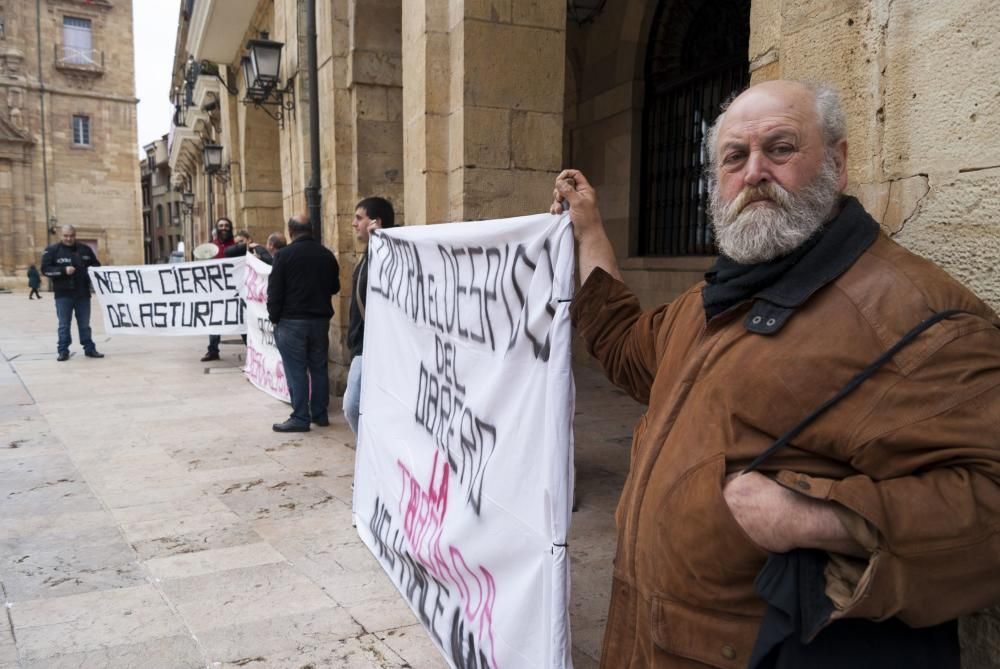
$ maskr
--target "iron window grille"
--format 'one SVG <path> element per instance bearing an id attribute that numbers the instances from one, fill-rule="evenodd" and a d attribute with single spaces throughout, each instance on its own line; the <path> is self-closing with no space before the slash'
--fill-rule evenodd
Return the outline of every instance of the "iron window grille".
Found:
<path id="1" fill-rule="evenodd" d="M 643 223 L 639 244 L 639 255 L 687 256 L 692 255 L 714 255 L 716 250 L 710 219 L 707 175 L 703 172 L 708 158 L 705 139 L 708 129 L 718 116 L 720 106 L 734 91 L 744 88 L 749 78 L 745 61 L 735 61 L 668 85 L 661 85 L 652 90 L 644 112 L 645 139 L 643 143 L 642 178 L 643 191 L 641 219 Z"/>
<path id="2" fill-rule="evenodd" d="M 640 179 L 640 215 L 635 249 L 642 256 L 672 256 L 713 255 L 717 252 L 711 226 L 708 181 L 704 168 L 707 163 L 706 133 L 717 117 L 720 105 L 734 93 L 744 89 L 749 79 L 747 55 L 749 47 L 750 0 L 659 0 L 647 49 L 645 71 L 646 97 L 643 107 Z"/>

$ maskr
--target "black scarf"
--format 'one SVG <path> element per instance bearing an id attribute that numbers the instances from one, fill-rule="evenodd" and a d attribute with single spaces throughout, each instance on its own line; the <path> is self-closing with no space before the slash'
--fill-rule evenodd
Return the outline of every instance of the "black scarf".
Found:
<path id="1" fill-rule="evenodd" d="M 706 284 L 701 292 L 707 320 L 748 299 L 759 296 L 784 306 L 796 306 L 818 289 L 847 269 L 874 240 L 878 232 L 878 226 L 854 198 L 845 197 L 837 216 L 791 253 L 767 262 L 745 265 L 722 254 L 705 276 Z M 783 277 L 797 285 L 785 288 L 780 284 Z M 805 286 L 815 282 L 816 286 Z"/>

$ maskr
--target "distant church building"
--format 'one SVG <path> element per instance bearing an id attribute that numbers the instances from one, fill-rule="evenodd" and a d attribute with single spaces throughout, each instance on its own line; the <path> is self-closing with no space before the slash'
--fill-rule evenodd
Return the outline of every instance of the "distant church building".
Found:
<path id="1" fill-rule="evenodd" d="M 0 0 L 0 285 L 21 285 L 26 267 L 38 263 L 44 247 L 58 239 L 58 227 L 66 223 L 76 226 L 78 240 L 93 247 L 104 264 L 136 264 L 143 260 L 136 130 L 136 104 L 131 2 L 105 0 Z"/>

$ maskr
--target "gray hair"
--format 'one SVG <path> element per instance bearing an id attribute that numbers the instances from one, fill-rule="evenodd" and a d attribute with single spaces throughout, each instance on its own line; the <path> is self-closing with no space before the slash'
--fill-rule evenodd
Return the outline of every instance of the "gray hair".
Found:
<path id="1" fill-rule="evenodd" d="M 838 91 L 828 84 L 819 82 L 792 80 L 810 91 L 815 99 L 815 109 L 825 146 L 828 152 L 846 137 L 846 122 Z M 717 148 L 718 134 L 725 117 L 726 112 L 735 99 L 748 89 L 734 93 L 722 103 L 720 114 L 706 133 L 705 144 L 707 155 L 704 159 L 710 184 L 714 186 L 717 176 Z"/>
<path id="2" fill-rule="evenodd" d="M 71 224 L 64 224 L 60 226 L 60 231 L 63 232 L 76 232 L 76 227 Z"/>

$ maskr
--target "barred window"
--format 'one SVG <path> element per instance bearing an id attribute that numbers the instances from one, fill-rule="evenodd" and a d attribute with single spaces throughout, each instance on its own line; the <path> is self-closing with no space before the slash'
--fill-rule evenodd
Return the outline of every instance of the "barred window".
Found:
<path id="1" fill-rule="evenodd" d="M 91 146 L 91 136 L 90 117 L 85 115 L 73 115 L 72 120 L 73 144 L 79 146 Z"/>
<path id="2" fill-rule="evenodd" d="M 638 254 L 645 256 L 715 255 L 716 251 L 710 220 L 707 180 L 702 170 L 707 161 L 705 134 L 718 115 L 720 105 L 733 93 L 741 90 L 748 84 L 749 0 L 727 0 L 723 2 L 707 2 L 703 0 L 682 0 L 673 3 L 661 2 L 650 38 L 646 63 L 646 99 L 644 105 Z"/>

